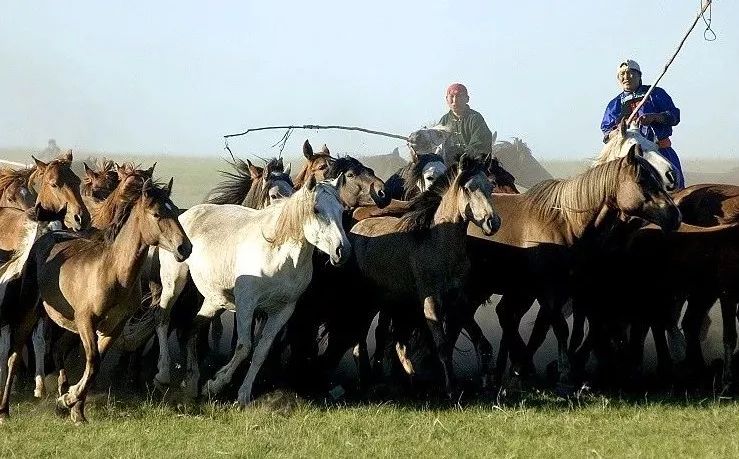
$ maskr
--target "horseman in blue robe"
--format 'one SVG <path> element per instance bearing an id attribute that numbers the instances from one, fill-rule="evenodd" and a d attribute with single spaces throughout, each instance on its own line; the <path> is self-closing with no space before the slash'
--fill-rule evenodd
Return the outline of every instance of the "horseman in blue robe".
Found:
<path id="1" fill-rule="evenodd" d="M 658 144 L 660 154 L 672 163 L 677 173 L 676 181 L 678 189 L 684 188 L 685 184 L 680 161 L 671 144 L 672 127 L 677 125 L 680 121 L 680 111 L 674 104 L 671 98 L 663 88 L 655 87 L 644 104 L 639 110 L 637 118 L 640 124 L 643 135 Z M 639 66 L 635 61 L 628 59 L 619 64 L 617 78 L 623 91 L 610 101 L 607 106 L 601 124 L 601 130 L 605 136 L 603 141 L 607 141 L 607 135 L 616 128 L 621 120 L 629 117 L 643 99 L 651 86 L 642 84 L 642 74 Z"/>

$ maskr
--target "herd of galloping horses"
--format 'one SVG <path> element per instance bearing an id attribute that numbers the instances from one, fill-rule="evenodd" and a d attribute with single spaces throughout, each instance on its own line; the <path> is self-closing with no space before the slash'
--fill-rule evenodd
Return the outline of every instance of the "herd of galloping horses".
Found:
<path id="1" fill-rule="evenodd" d="M 613 132 L 594 166 L 573 178 L 542 181 L 522 194 L 492 153 L 461 152 L 449 143 L 449 132 L 442 128 L 420 129 L 408 138 L 413 161 L 384 182 L 354 157 L 333 157 L 326 147 L 316 153 L 307 140 L 302 149 L 307 162 L 294 178 L 279 158 L 260 166 L 235 159 L 224 181 L 209 193 L 204 203 L 182 211 L 170 199 L 173 181 L 163 184 L 154 180 L 154 169 L 108 162 L 86 170 L 82 180 L 71 170 L 72 152 L 26 169 L 0 171 L 0 353 L 3 389 L 0 418 L 8 417 L 11 391 L 25 345 L 32 342 L 36 363 L 35 396 L 44 397 L 45 355 L 48 348 L 59 374 L 57 407 L 68 409 L 74 423 L 85 422 L 85 399 L 100 369 L 101 359 L 139 308 L 156 308 L 156 334 L 160 348 L 154 384 L 163 389 L 173 384 L 169 336 L 175 330 L 187 364 L 182 386 L 187 397 L 212 397 L 224 393 L 245 360 L 250 362 L 237 394 L 238 403 L 245 406 L 263 386 L 284 385 L 304 395 L 324 394 L 333 387 L 336 367 L 348 350 L 353 349 L 361 392 L 383 379 L 412 392 L 421 386 L 452 398 L 460 391 L 451 356 L 463 328 L 474 345 L 480 369 L 478 388 L 497 388 L 509 380 L 531 377 L 533 357 L 551 328 L 557 340 L 557 389 L 565 391 L 586 380 L 625 386 L 640 378 L 645 338 L 651 328 L 657 350 L 659 374 L 667 384 L 686 375 L 696 382 L 707 369 L 701 350 L 701 326 L 711 306 L 719 299 L 723 320 L 724 361 L 721 382 L 723 390 L 732 391 L 737 309 L 739 302 L 739 187 L 731 185 L 696 185 L 672 193 L 664 163 L 655 158 L 656 146 L 623 124 Z M 219 317 L 225 310 L 236 313 L 231 358 L 220 370 L 201 375 L 203 352 L 224 333 Z M 502 296 L 496 308 L 502 331 L 497 358 L 474 314 L 494 293 Z M 63 356 L 82 341 L 85 369 L 78 383 L 69 385 Z M 520 321 L 536 300 L 540 307 L 530 339 L 525 343 L 519 331 Z M 370 358 L 366 340 L 376 318 L 374 354 Z M 572 334 L 565 317 L 572 311 Z M 592 355 L 598 365 L 585 368 Z"/>

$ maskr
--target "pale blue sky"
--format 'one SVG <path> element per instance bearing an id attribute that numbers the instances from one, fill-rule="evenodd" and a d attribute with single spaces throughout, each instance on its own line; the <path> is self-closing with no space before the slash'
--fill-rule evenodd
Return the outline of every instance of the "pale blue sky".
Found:
<path id="1" fill-rule="evenodd" d="M 620 91 L 614 74 L 619 60 L 629 57 L 639 61 L 647 84 L 658 75 L 697 12 L 698 0 L 543 1 L 332 1 L 282 2 L 274 0 L 219 2 L 22 1 L 0 0 L 0 103 L 0 146 L 45 146 L 47 138 L 55 136 L 60 146 L 111 152 L 223 155 L 222 135 L 253 127 L 277 124 L 344 124 L 404 134 L 437 120 L 445 112 L 444 91 L 448 83 L 459 81 L 469 86 L 472 107 L 482 113 L 499 138 L 522 137 L 538 157 L 572 159 L 595 155 L 600 147 L 599 123 L 606 103 Z M 684 117 L 672 140 L 682 158 L 735 156 L 738 152 L 739 1 L 715 0 L 712 25 L 719 38 L 713 42 L 703 41 L 704 24 L 700 22 L 660 84 L 672 96 Z M 296 154 L 307 137 L 315 144 L 327 143 L 334 152 L 386 153 L 401 141 L 345 131 L 295 131 L 286 148 Z M 231 144 L 235 153 L 271 155 L 270 145 L 281 138 L 281 130 L 234 139 Z"/>

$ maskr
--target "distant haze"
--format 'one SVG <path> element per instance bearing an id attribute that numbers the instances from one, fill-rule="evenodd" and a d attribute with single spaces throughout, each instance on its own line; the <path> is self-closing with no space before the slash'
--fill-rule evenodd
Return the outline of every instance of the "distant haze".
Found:
<path id="1" fill-rule="evenodd" d="M 628 57 L 640 62 L 647 85 L 657 77 L 697 12 L 698 0 L 671 0 L 604 2 L 477 1 L 273 2 L 248 0 L 228 2 L 4 2 L 0 19 L 0 147 L 44 147 L 51 136 L 63 147 L 125 154 L 156 153 L 222 156 L 222 135 L 253 127 L 282 124 L 343 124 L 403 134 L 436 121 L 445 112 L 444 91 L 449 82 L 464 82 L 471 91 L 471 106 L 482 113 L 501 139 L 523 137 L 538 158 L 577 159 L 594 155 L 600 147 L 599 123 L 606 103 L 620 91 L 615 76 L 617 63 Z M 718 0 L 713 8 L 713 27 L 719 39 L 704 42 L 702 20 L 661 83 L 684 114 L 672 142 L 683 158 L 731 157 L 737 154 L 739 47 L 739 2 Z M 306 137 L 316 145 L 326 143 L 336 152 L 388 153 L 402 141 L 346 131 L 294 131 L 285 150 L 297 156 Z M 232 140 L 234 153 L 273 156 L 283 131 L 267 131 Z"/>

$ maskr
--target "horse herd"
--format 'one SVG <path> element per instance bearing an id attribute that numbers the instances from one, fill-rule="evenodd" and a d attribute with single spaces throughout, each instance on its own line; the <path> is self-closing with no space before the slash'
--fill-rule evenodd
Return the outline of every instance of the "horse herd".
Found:
<path id="1" fill-rule="evenodd" d="M 323 394 L 332 387 L 332 375 L 347 350 L 353 349 L 362 392 L 384 377 L 387 364 L 393 369 L 389 378 L 410 392 L 417 389 L 423 373 L 431 374 L 431 388 L 451 398 L 460 391 L 451 356 L 463 328 L 474 344 L 481 370 L 479 387 L 500 387 L 510 360 L 510 378 L 526 379 L 533 370 L 532 359 L 551 327 L 557 340 L 558 389 L 567 391 L 586 378 L 624 386 L 640 376 L 645 336 L 652 330 L 665 383 L 681 377 L 672 365 L 680 361 L 694 378 L 706 369 L 701 350 L 701 324 L 711 306 L 719 298 L 724 324 L 723 389 L 733 390 L 732 360 L 736 342 L 739 260 L 739 186 L 702 184 L 674 192 L 671 166 L 656 153 L 657 147 L 623 124 L 612 134 L 594 167 L 570 179 L 546 180 L 521 194 L 493 154 L 463 153 L 449 144 L 449 132 L 441 128 L 423 129 L 408 137 L 413 161 L 384 182 L 354 157 L 332 157 L 326 146 L 316 153 L 307 141 L 302 149 L 307 162 L 294 178 L 279 158 L 260 167 L 234 158 L 233 171 L 208 196 L 205 202 L 182 212 L 170 199 L 173 181 L 163 184 L 153 180 L 154 170 L 105 162 L 97 171 L 85 165 L 84 182 L 71 169 L 72 153 L 20 170 L 0 170 L 0 257 L 0 355 L 4 385 L 0 417 L 8 417 L 12 382 L 29 338 L 35 353 L 36 397 L 44 396 L 45 352 L 49 346 L 59 377 L 57 406 L 68 410 L 74 422 L 85 422 L 85 399 L 100 369 L 101 359 L 139 308 L 157 308 L 156 331 L 160 348 L 154 384 L 163 389 L 173 384 L 169 336 L 175 328 L 187 359 L 183 390 L 189 397 L 218 396 L 230 385 L 243 361 L 250 361 L 236 398 L 241 406 L 250 403 L 263 380 L 288 386 L 302 394 Z M 217 318 L 226 310 L 236 313 L 231 359 L 219 370 L 201 376 L 203 351 L 208 347 L 210 332 L 217 343 L 223 331 Z M 496 308 L 502 331 L 497 359 L 474 314 L 493 294 L 503 295 Z M 86 363 L 80 381 L 69 386 L 63 357 L 81 341 Z M 536 300 L 540 306 L 532 335 L 525 343 L 519 331 L 520 321 Z M 376 350 L 370 359 L 366 339 L 376 317 Z M 595 372 L 584 371 L 591 354 L 598 362 Z M 566 318 L 567 303 L 573 314 L 572 337 Z"/>

